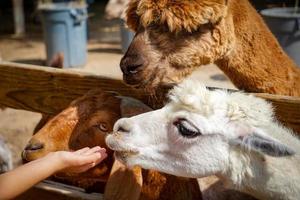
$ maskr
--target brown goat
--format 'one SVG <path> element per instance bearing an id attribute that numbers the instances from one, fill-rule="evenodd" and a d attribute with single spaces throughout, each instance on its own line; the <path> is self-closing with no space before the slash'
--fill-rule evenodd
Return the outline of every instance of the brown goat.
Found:
<path id="1" fill-rule="evenodd" d="M 120 106 L 120 100 L 112 95 L 104 93 L 100 90 L 92 90 L 82 97 L 75 100 L 65 109 L 60 113 L 52 118 L 37 132 L 34 135 L 29 142 L 22 154 L 24 160 L 31 161 L 44 156 L 50 152 L 62 150 L 75 150 L 87 146 L 92 147 L 98 145 L 107 149 L 104 140 L 105 135 L 110 132 L 115 121 L 120 118 L 121 113 Z M 113 156 L 111 151 L 107 148 L 108 158 L 104 160 L 101 164 L 85 173 L 79 175 L 79 179 L 86 178 L 91 178 L 95 180 L 106 181 L 108 177 L 113 161 Z M 76 178 L 75 174 L 60 174 L 56 177 L 65 177 L 71 176 L 73 181 Z"/>
<path id="2" fill-rule="evenodd" d="M 115 121 L 122 117 L 127 117 L 150 110 L 150 108 L 138 101 L 127 97 L 117 97 L 99 90 L 92 90 L 82 97 L 72 102 L 67 108 L 47 122 L 31 139 L 23 152 L 23 158 L 28 161 L 34 160 L 43 156 L 50 152 L 61 150 L 75 150 L 87 146 L 92 147 L 98 145 L 107 148 L 104 140 L 106 135 L 111 132 Z M 115 161 L 110 177 L 109 176 L 113 162 L 113 152 L 107 149 L 108 154 L 108 158 L 97 166 L 86 172 L 78 175 L 66 173 L 57 174 L 56 177 L 67 178 L 69 182 L 75 182 L 85 188 L 89 187 L 96 182 L 101 182 L 106 183 L 105 194 L 105 199 L 134 199 L 139 196 L 142 199 L 201 199 L 201 195 L 196 179 L 185 179 L 163 174 L 153 171 L 143 171 L 143 186 L 139 189 L 141 182 L 141 168 L 136 168 L 132 171 L 125 168 Z M 102 192 L 99 187 L 98 191 Z"/>
<path id="3" fill-rule="evenodd" d="M 227 75 L 237 88 L 250 92 L 262 92 L 294 96 L 300 96 L 300 69 L 284 52 L 257 12 L 247 0 L 131 0 L 127 10 L 127 25 L 137 33 L 120 64 L 125 82 L 140 87 L 154 88 L 160 84 L 178 82 L 202 65 L 214 63 Z"/>

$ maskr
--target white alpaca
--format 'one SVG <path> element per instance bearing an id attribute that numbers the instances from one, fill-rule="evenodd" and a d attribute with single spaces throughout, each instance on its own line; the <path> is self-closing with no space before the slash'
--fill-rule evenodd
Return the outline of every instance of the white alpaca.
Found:
<path id="1" fill-rule="evenodd" d="M 153 169 L 175 175 L 195 178 L 216 175 L 230 188 L 249 193 L 259 199 L 300 199 L 300 141 L 287 129 L 281 126 L 273 117 L 272 107 L 266 101 L 253 96 L 240 93 L 229 93 L 221 90 L 209 91 L 197 81 L 187 80 L 172 90 L 169 103 L 161 109 L 132 117 L 121 119 L 115 124 L 114 133 L 108 136 L 106 140 L 109 147 L 116 151 L 116 157 L 129 166 L 139 165 L 147 169 Z"/>
<path id="2" fill-rule="evenodd" d="M 8 171 L 12 169 L 13 168 L 12 157 L 11 152 L 8 147 L 5 143 L 1 137 L 0 138 L 0 174 Z"/>

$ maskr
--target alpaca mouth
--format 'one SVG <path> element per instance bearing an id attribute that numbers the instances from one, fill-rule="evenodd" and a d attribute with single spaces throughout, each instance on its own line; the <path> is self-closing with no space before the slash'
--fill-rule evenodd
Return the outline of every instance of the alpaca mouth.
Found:
<path id="1" fill-rule="evenodd" d="M 114 134 L 110 135 L 106 137 L 106 143 L 109 148 L 114 151 L 114 154 L 116 158 L 121 158 L 119 159 L 125 158 L 130 156 L 134 156 L 140 153 L 139 152 L 137 149 L 130 147 L 125 143 L 121 141 L 120 140 L 121 135 L 117 132 Z"/>
<path id="2" fill-rule="evenodd" d="M 142 82 L 142 71 L 135 71 L 130 74 L 123 74 L 123 79 L 125 83 L 130 85 L 133 86 L 141 84 L 139 83 Z"/>
<path id="3" fill-rule="evenodd" d="M 163 77 L 164 73 L 160 73 L 160 71 L 158 67 L 156 67 L 151 70 L 152 71 L 141 70 L 133 74 L 129 75 L 123 74 L 123 79 L 125 82 L 127 84 L 134 88 L 139 89 L 150 89 L 155 88 L 155 82 L 159 83 Z"/>

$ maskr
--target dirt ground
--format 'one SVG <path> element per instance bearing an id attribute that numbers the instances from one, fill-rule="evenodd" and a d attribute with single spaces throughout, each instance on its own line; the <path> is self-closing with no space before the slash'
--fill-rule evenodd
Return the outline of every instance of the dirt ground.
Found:
<path id="1" fill-rule="evenodd" d="M 103 14 L 104 6 L 103 2 L 94 3 L 90 13 L 92 16 L 89 21 L 90 37 L 88 44 L 88 59 L 87 63 L 83 68 L 75 69 L 89 72 L 118 79 L 122 79 L 122 74 L 119 68 L 119 62 L 122 56 L 120 45 L 119 23 L 117 20 L 109 21 L 104 19 Z M 41 25 L 36 22 L 34 23 L 30 22 L 26 24 L 27 26 L 27 34 L 25 38 L 21 39 L 14 38 L 13 35 L 8 34 L 0 29 L 0 60 L 43 65 L 46 57 L 45 52 L 45 48 L 43 40 Z M 4 138 L 13 152 L 14 162 L 15 166 L 19 164 L 21 152 L 32 134 L 34 127 L 42 116 L 38 113 L 34 113 L 26 111 L 7 108 L 0 111 L 0 136 Z M 204 80 L 202 81 L 208 85 L 227 88 L 234 88 L 233 86 L 219 69 L 213 65 L 211 65 L 202 67 L 192 75 L 198 79 Z M 1 23 L 2 25 L 3 17 Z"/>

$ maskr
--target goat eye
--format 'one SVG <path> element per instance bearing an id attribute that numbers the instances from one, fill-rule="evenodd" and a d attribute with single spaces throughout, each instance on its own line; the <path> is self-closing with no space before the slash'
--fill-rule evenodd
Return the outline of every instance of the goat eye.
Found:
<path id="1" fill-rule="evenodd" d="M 95 125 L 96 128 L 103 132 L 108 132 L 108 128 L 106 124 L 105 123 L 102 123 Z"/>
<path id="2" fill-rule="evenodd" d="M 201 135 L 201 133 L 197 128 L 190 124 L 187 120 L 183 119 L 180 119 L 176 121 L 175 120 L 174 124 L 177 128 L 179 133 L 184 137 L 189 138 L 193 138 L 197 136 Z"/>

